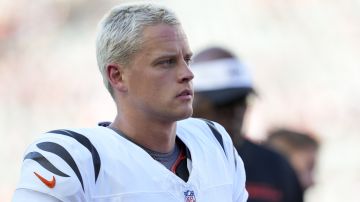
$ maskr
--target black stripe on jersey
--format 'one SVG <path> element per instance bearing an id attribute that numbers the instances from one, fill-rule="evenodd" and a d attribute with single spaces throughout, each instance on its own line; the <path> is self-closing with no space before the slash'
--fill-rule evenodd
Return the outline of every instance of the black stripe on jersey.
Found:
<path id="1" fill-rule="evenodd" d="M 224 151 L 225 155 L 226 155 L 225 149 L 224 146 L 222 137 L 220 133 L 215 126 L 216 125 L 212 122 L 208 120 L 204 119 L 203 119 L 207 124 L 211 130 L 215 137 L 217 139 L 221 146 Z"/>
<path id="2" fill-rule="evenodd" d="M 237 168 L 237 160 L 236 159 L 237 155 L 235 147 L 233 147 L 233 152 L 234 160 L 235 168 Z"/>
<path id="3" fill-rule="evenodd" d="M 68 136 L 72 138 L 73 138 L 80 143 L 85 147 L 88 149 L 92 156 L 93 163 L 95 176 L 95 182 L 96 182 L 100 171 L 101 163 L 99 155 L 96 149 L 89 139 L 83 135 L 69 130 L 54 130 L 47 133 L 52 133 L 64 135 Z"/>
<path id="4" fill-rule="evenodd" d="M 31 159 L 37 162 L 43 167 L 49 171 L 57 175 L 64 177 L 68 177 L 70 176 L 66 174 L 59 170 L 50 162 L 40 153 L 38 152 L 30 152 L 24 157 L 24 161 L 26 159 Z"/>
<path id="5" fill-rule="evenodd" d="M 42 142 L 37 144 L 37 146 L 41 149 L 45 151 L 53 153 L 61 158 L 70 166 L 77 176 L 82 186 L 83 190 L 84 190 L 83 182 L 82 177 L 78 168 L 74 160 L 70 154 L 65 148 L 58 144 L 53 142 Z"/>
<path id="6" fill-rule="evenodd" d="M 188 147 L 185 148 L 186 156 L 187 158 L 191 160 L 192 160 L 190 150 L 189 151 Z"/>

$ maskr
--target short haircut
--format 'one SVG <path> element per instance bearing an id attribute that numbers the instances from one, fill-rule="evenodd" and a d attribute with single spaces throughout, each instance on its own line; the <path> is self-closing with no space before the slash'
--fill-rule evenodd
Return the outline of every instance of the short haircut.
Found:
<path id="1" fill-rule="evenodd" d="M 279 149 L 287 154 L 288 154 L 292 151 L 297 150 L 302 150 L 311 148 L 318 149 L 319 145 L 319 143 L 317 139 L 310 133 L 283 128 L 279 128 L 271 131 L 270 132 L 266 142 L 266 144 L 272 147 L 282 147 L 277 149 Z"/>
<path id="2" fill-rule="evenodd" d="M 180 23 L 175 14 L 166 8 L 151 4 L 128 4 L 114 7 L 104 16 L 99 25 L 99 29 L 96 42 L 96 52 L 99 69 L 102 75 L 104 84 L 113 97 L 113 91 L 107 76 L 107 65 L 111 63 L 115 63 L 123 65 L 128 65 L 134 53 L 141 49 L 143 30 L 148 26 L 153 26 L 158 24 L 179 25 Z"/>

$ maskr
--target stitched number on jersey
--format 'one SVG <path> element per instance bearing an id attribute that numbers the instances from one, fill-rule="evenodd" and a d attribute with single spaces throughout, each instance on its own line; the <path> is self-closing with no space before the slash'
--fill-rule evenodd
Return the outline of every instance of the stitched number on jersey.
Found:
<path id="1" fill-rule="evenodd" d="M 196 200 L 195 196 L 194 191 L 188 190 L 184 192 L 185 198 L 185 202 L 196 202 Z"/>

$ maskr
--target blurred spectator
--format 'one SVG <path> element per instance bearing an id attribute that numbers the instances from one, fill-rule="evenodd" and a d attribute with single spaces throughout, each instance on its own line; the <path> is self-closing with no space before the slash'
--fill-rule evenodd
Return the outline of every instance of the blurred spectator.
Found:
<path id="1" fill-rule="evenodd" d="M 316 162 L 316 158 L 319 146 L 318 142 L 312 135 L 307 133 L 283 128 L 284 129 L 278 129 L 271 131 L 265 144 L 279 152 L 285 156 L 290 162 L 297 173 L 299 179 L 303 189 L 305 190 L 314 184 L 313 173 Z"/>
<path id="2" fill-rule="evenodd" d="M 192 70 L 195 76 L 194 81 L 195 96 L 194 103 L 194 112 L 193 116 L 213 120 L 222 124 L 232 137 L 233 142 L 236 149 L 244 162 L 246 173 L 246 187 L 249 193 L 249 197 L 248 202 L 299 202 L 303 201 L 301 187 L 294 171 L 284 157 L 265 147 L 254 143 L 244 137 L 241 132 L 243 121 L 248 104 L 248 98 L 255 94 L 249 73 L 240 61 L 230 52 L 222 48 L 212 47 L 202 51 L 194 57 L 194 62 L 192 66 Z"/>

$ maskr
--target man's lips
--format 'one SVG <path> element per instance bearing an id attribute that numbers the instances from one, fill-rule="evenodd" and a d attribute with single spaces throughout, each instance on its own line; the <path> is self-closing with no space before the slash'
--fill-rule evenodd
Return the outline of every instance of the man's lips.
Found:
<path id="1" fill-rule="evenodd" d="M 193 91 L 187 89 L 185 90 L 184 90 L 175 97 L 191 96 L 192 98 L 193 94 Z"/>

